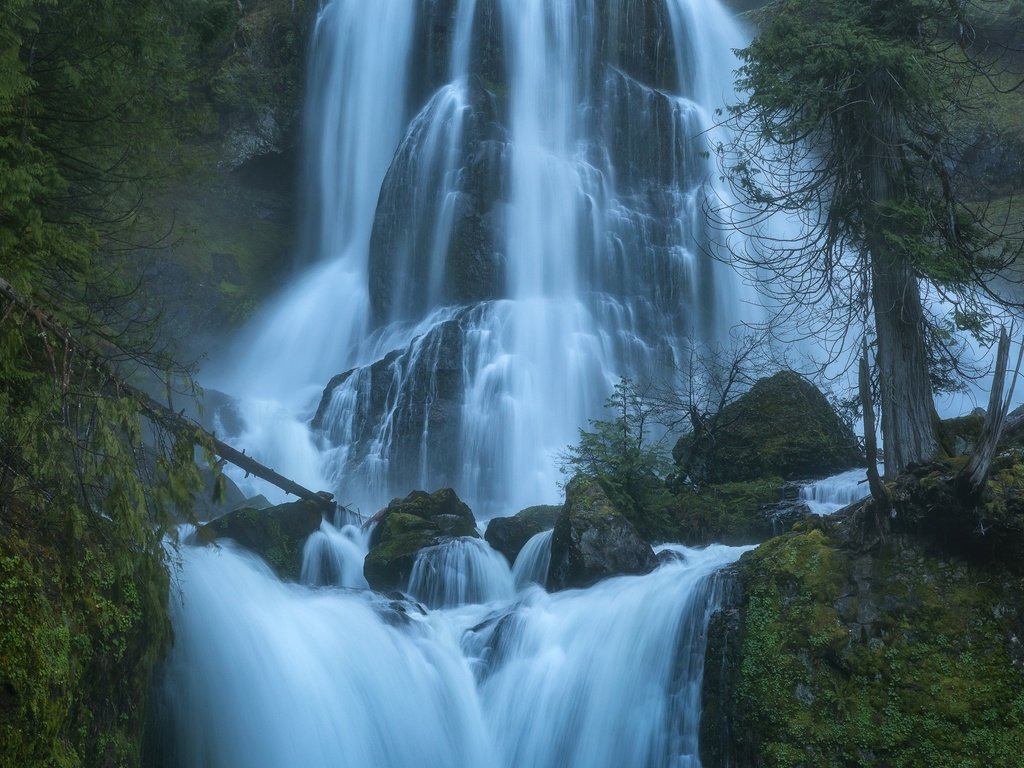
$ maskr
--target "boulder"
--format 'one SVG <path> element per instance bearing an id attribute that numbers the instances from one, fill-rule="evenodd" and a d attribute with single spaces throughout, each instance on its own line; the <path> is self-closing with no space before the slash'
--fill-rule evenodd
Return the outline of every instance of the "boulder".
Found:
<path id="1" fill-rule="evenodd" d="M 494 518 L 489 522 L 484 538 L 492 548 L 504 555 L 510 564 L 514 564 L 519 553 L 525 545 L 534 535 L 553 528 L 561 508 L 557 506 L 541 505 L 525 509 L 513 516 Z"/>
<path id="2" fill-rule="evenodd" d="M 301 571 L 303 549 L 307 538 L 320 527 L 323 506 L 313 501 L 301 500 L 264 509 L 247 507 L 230 512 L 200 527 L 196 533 L 197 542 L 208 545 L 217 539 L 228 538 L 262 556 L 278 575 L 284 580 L 298 580 Z"/>
<path id="3" fill-rule="evenodd" d="M 378 522 L 370 537 L 370 549 L 364 561 L 364 575 L 369 585 L 375 590 L 382 591 L 405 589 L 417 555 L 421 549 L 438 545 L 457 537 L 479 538 L 474 517 L 468 506 L 460 500 L 452 489 L 446 488 L 430 494 L 423 491 L 415 491 L 403 499 L 395 499 L 377 516 Z"/>
<path id="4" fill-rule="evenodd" d="M 864 459 L 858 441 L 851 428 L 838 414 L 823 394 L 809 381 L 793 371 L 782 371 L 770 377 L 759 380 L 749 391 L 723 409 L 715 419 L 717 425 L 712 440 L 688 434 L 678 441 L 672 456 L 694 483 L 729 483 L 756 479 L 775 475 L 787 480 L 825 476 L 863 465 Z"/>
<path id="5" fill-rule="evenodd" d="M 548 584 L 550 590 L 587 587 L 602 579 L 616 575 L 648 573 L 659 564 L 650 544 L 643 540 L 632 524 L 616 508 L 597 480 L 577 475 L 566 488 L 566 502 L 559 515 L 554 528 Z"/>
<path id="6" fill-rule="evenodd" d="M 813 514 L 806 504 L 799 499 L 800 485 L 796 483 L 786 483 L 776 476 L 750 481 L 705 486 L 695 489 L 683 489 L 674 498 L 667 517 L 668 522 L 658 538 L 692 546 L 705 546 L 713 542 L 734 546 L 760 543 L 772 537 L 786 532 L 797 522 Z"/>

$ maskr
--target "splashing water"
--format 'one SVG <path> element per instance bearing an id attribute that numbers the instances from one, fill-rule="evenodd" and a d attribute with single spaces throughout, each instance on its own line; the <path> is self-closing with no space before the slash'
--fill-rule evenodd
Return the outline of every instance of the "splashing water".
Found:
<path id="1" fill-rule="evenodd" d="M 161 768 L 365 766 L 381 768 L 515 766 L 596 768 L 630 766 L 696 766 L 700 693 L 707 621 L 719 598 L 715 570 L 737 558 L 745 548 L 676 549 L 681 557 L 646 576 L 611 579 L 589 589 L 549 594 L 534 586 L 501 600 L 431 612 L 369 592 L 281 584 L 259 559 L 229 544 L 219 548 L 184 548 L 172 602 L 175 642 L 155 704 L 162 713 Z"/>

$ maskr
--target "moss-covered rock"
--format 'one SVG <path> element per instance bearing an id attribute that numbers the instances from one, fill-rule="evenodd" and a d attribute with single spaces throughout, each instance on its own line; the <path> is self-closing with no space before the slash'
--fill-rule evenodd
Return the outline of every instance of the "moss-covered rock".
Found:
<path id="1" fill-rule="evenodd" d="M 100 516 L 83 518 L 71 511 L 58 516 L 43 510 L 24 511 L 0 503 L 0 765 L 21 768 L 116 768 L 138 764 L 151 669 L 164 651 L 170 634 L 166 611 L 168 577 L 159 554 L 124 539 L 115 524 Z"/>
<path id="2" fill-rule="evenodd" d="M 370 587 L 381 591 L 405 589 L 417 555 L 421 549 L 441 544 L 454 538 L 463 537 L 479 538 L 474 517 L 468 506 L 460 500 L 452 489 L 446 487 L 431 494 L 421 491 L 415 491 L 403 499 L 395 499 L 377 516 L 378 521 L 370 537 L 370 549 L 364 561 L 364 575 Z"/>
<path id="3" fill-rule="evenodd" d="M 713 543 L 739 545 L 759 543 L 789 530 L 794 523 L 812 514 L 809 508 L 799 500 L 799 485 L 784 482 L 780 477 L 768 477 L 762 479 L 685 489 L 676 494 L 661 515 L 657 540 L 678 542 L 690 546 L 701 546 Z"/>
<path id="4" fill-rule="evenodd" d="M 673 451 L 673 457 L 693 482 L 700 483 L 730 483 L 777 475 L 787 479 L 822 477 L 863 464 L 863 456 L 851 427 L 838 415 L 825 396 L 811 383 L 795 372 L 783 371 L 759 381 L 748 392 L 722 410 L 715 418 L 714 435 L 687 435 L 679 441 Z"/>
<path id="5" fill-rule="evenodd" d="M 1019 765 L 1024 749 L 1024 616 L 1020 576 L 990 562 L 966 560 L 908 534 L 873 535 L 861 512 L 836 518 L 816 518 L 746 554 L 732 570 L 735 586 L 733 603 L 712 621 L 707 656 L 701 754 L 705 766 L 970 766 Z"/>
<path id="6" fill-rule="evenodd" d="M 322 519 L 323 506 L 313 501 L 302 500 L 265 509 L 245 508 L 236 510 L 200 527 L 195 535 L 200 543 L 208 544 L 220 538 L 229 538 L 262 556 L 280 577 L 287 580 L 298 580 L 301 572 L 303 549 L 306 541 L 310 535 L 319 529 Z"/>
<path id="7" fill-rule="evenodd" d="M 657 566 L 657 559 L 650 545 L 642 538 L 633 525 L 615 506 L 598 481 L 592 478 L 577 475 L 566 488 L 566 502 L 556 521 L 552 538 L 551 557 L 547 587 L 552 590 L 590 586 L 603 578 L 625 574 L 641 574 L 649 572 Z"/>
<path id="8" fill-rule="evenodd" d="M 492 548 L 504 555 L 510 564 L 514 563 L 519 553 L 525 545 L 534 535 L 553 528 L 561 508 L 557 506 L 540 505 L 525 509 L 513 516 L 490 519 L 485 534 L 485 539 Z"/>

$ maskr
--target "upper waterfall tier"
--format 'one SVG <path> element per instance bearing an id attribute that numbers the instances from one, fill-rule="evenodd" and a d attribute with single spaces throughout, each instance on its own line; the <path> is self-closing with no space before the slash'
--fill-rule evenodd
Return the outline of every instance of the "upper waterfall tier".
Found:
<path id="1" fill-rule="evenodd" d="M 254 325 L 228 389 L 283 400 L 307 393 L 297 408 L 310 415 L 309 388 L 330 382 L 312 425 L 325 452 L 320 472 L 346 499 L 371 506 L 416 487 L 456 486 L 482 517 L 557 497 L 557 455 L 594 416 L 620 376 L 651 380 L 674 368 L 689 340 L 714 339 L 750 313 L 745 287 L 716 259 L 704 212 L 720 196 L 709 151 L 720 137 L 712 114 L 730 98 L 740 31 L 716 0 L 332 0 L 319 15 L 311 54 L 308 125 L 306 257 L 318 277 L 289 292 Z"/>

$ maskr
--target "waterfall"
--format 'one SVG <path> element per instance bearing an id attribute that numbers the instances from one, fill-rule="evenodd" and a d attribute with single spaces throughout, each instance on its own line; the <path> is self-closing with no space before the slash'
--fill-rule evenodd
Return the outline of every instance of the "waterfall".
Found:
<path id="1" fill-rule="evenodd" d="M 558 497 L 558 456 L 601 407 L 620 376 L 646 381 L 669 376 L 689 340 L 713 341 L 750 314 L 750 294 L 736 275 L 714 259 L 703 212 L 706 199 L 722 194 L 708 151 L 721 136 L 712 112 L 732 97 L 733 48 L 743 45 L 743 33 L 716 0 L 329 0 L 318 15 L 311 41 L 306 128 L 301 274 L 245 328 L 220 366 L 204 371 L 203 382 L 238 398 L 229 436 L 274 467 L 369 511 L 415 488 L 455 487 L 482 519 Z M 234 476 L 246 492 L 280 495 L 255 479 Z"/>
<path id="2" fill-rule="evenodd" d="M 280 768 L 284 766 L 378 768 L 487 768 L 593 768 L 631 766 L 697 766 L 699 707 L 706 625 L 719 599 L 715 571 L 738 556 L 745 548 L 676 549 L 677 558 L 647 576 L 613 578 L 587 590 L 548 594 L 535 586 L 500 600 L 433 611 L 366 591 L 281 584 L 258 558 L 227 544 L 219 548 L 183 548 L 171 603 L 175 642 L 153 705 L 161 722 L 149 764 L 159 768 Z"/>
<path id="3" fill-rule="evenodd" d="M 868 486 L 866 469 L 854 469 L 804 485 L 800 490 L 800 499 L 805 502 L 812 512 L 819 515 L 827 515 L 867 497 L 871 493 Z M 884 472 L 884 467 L 878 466 L 880 477 Z"/>
<path id="4" fill-rule="evenodd" d="M 545 586 L 550 563 L 553 531 L 549 530 L 537 534 L 530 538 L 519 553 L 513 565 L 512 574 L 517 587 L 522 588 L 532 583 Z"/>

